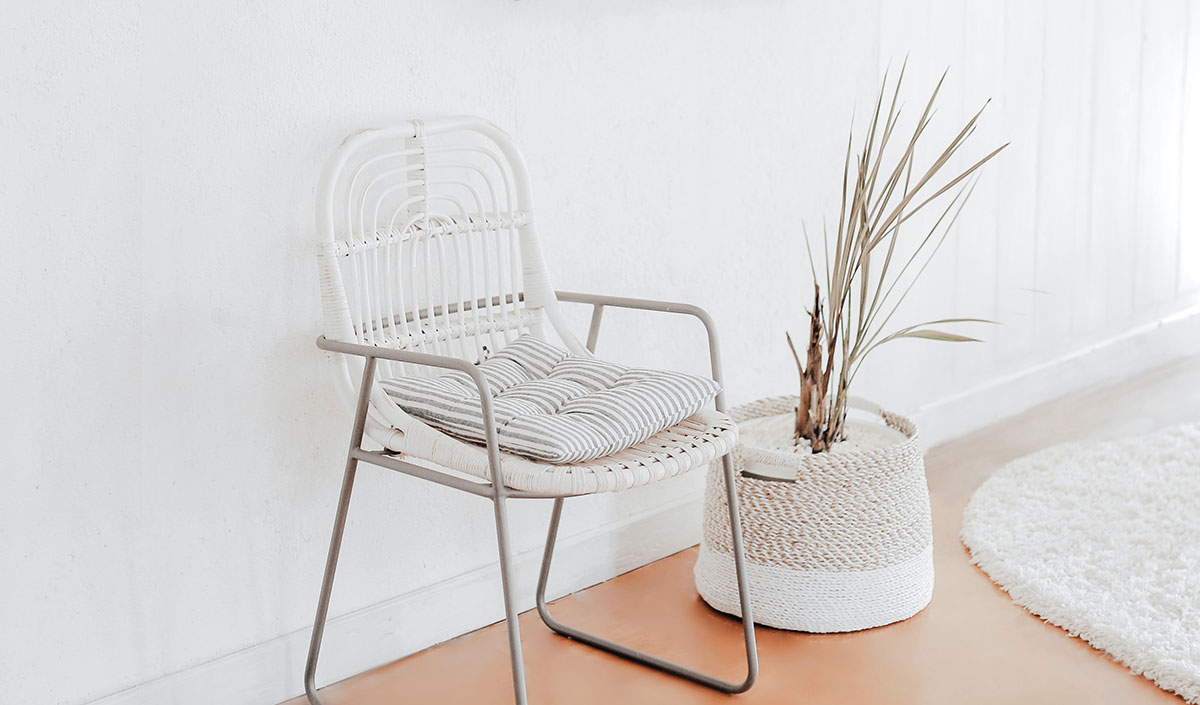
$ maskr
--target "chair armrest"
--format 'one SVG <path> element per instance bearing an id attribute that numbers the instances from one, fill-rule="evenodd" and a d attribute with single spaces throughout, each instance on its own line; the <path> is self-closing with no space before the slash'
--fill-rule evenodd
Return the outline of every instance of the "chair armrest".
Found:
<path id="1" fill-rule="evenodd" d="M 367 363 L 364 373 L 359 401 L 360 408 L 365 409 L 366 400 L 369 396 L 376 358 L 422 366 L 456 370 L 468 374 L 474 382 L 479 393 L 484 425 L 485 438 L 492 478 L 502 478 L 498 439 L 493 412 L 493 400 L 487 380 L 477 366 L 460 358 L 333 340 L 322 335 L 317 338 L 316 345 L 323 350 L 364 357 Z M 501 494 L 496 496 L 502 496 L 504 490 L 498 489 Z M 502 482 L 494 484 L 502 486 Z"/>
<path id="2" fill-rule="evenodd" d="M 710 314 L 702 308 L 691 304 L 565 291 L 555 291 L 557 299 L 563 302 L 590 304 L 594 309 L 588 337 L 587 349 L 594 350 L 600 324 L 603 307 L 608 306 L 620 308 L 679 314 L 691 316 L 699 319 L 704 326 L 708 337 L 712 378 L 722 386 L 722 390 L 716 397 L 716 409 L 723 412 L 725 408 L 724 399 L 724 387 L 718 340 L 715 324 Z"/>
<path id="3" fill-rule="evenodd" d="M 632 309 L 673 313 L 688 315 L 701 319 L 706 328 L 715 328 L 711 316 L 703 309 L 692 304 L 613 296 L 608 295 L 563 291 L 556 291 L 556 296 L 559 301 Z"/>
<path id="4" fill-rule="evenodd" d="M 316 344 L 319 349 L 370 358 L 377 358 L 423 366 L 464 371 L 478 381 L 485 381 L 476 366 L 460 358 L 354 343 L 330 339 L 322 335 L 317 338 Z"/>

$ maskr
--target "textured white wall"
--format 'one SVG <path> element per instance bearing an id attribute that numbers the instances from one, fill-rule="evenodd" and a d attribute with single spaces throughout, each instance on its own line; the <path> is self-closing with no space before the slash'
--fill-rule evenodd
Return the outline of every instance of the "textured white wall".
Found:
<path id="1" fill-rule="evenodd" d="M 484 114 L 514 134 L 530 162 L 544 247 L 562 288 L 694 301 L 710 309 L 722 328 L 731 401 L 790 391 L 795 378 L 781 334 L 800 329 L 810 290 L 798 221 L 834 213 L 844 131 L 855 103 L 863 112 L 887 63 L 910 53 L 911 103 L 951 66 L 939 124 L 942 135 L 984 99 L 994 98 L 975 148 L 1014 142 L 982 182 L 959 232 L 914 297 L 910 316 L 972 315 L 1000 319 L 989 345 L 966 348 L 902 344 L 879 355 L 862 379 L 860 393 L 908 410 L 1067 353 L 1185 307 L 1200 294 L 1200 10 L 1182 0 L 1135 2 L 800 2 L 464 0 L 342 3 L 305 1 L 112 4 L 6 2 L 0 17 L 0 128 L 1 328 L 8 334 L 0 372 L 0 691 L 10 702 L 72 705 L 300 629 L 311 617 L 348 428 L 311 343 L 319 328 L 311 202 L 320 163 L 346 131 L 403 117 L 455 113 Z M 340 613 L 419 588 L 494 560 L 489 506 L 379 472 L 363 472 L 332 611 Z M 704 357 L 675 340 L 701 341 L 696 327 L 609 314 L 599 352 L 702 371 Z M 649 508 L 696 487 L 697 475 L 626 497 L 582 500 L 564 530 L 578 532 Z M 549 509 L 534 503 L 514 510 L 518 550 L 536 546 Z"/>

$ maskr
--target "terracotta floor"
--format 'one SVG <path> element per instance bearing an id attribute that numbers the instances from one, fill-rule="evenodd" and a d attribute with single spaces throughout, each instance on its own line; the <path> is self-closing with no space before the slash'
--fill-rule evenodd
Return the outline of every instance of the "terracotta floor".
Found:
<path id="1" fill-rule="evenodd" d="M 726 696 L 627 662 L 552 634 L 531 611 L 521 616 L 531 704 L 641 703 L 816 704 L 1055 703 L 1179 703 L 1183 700 L 1158 688 L 1087 645 L 1019 609 L 972 564 L 957 537 L 961 513 L 972 490 L 993 470 L 1011 459 L 1059 441 L 1147 431 L 1181 421 L 1200 419 L 1200 356 L 1108 388 L 1070 396 L 933 449 L 926 458 L 934 513 L 937 584 L 931 605 L 906 622 L 864 632 L 838 635 L 811 635 L 759 628 L 761 676 L 754 688 L 741 696 Z M 740 623 L 709 610 L 694 592 L 691 571 L 696 549 L 691 549 L 558 601 L 552 607 L 562 621 L 736 680 L 742 677 Z M 499 623 L 321 690 L 327 705 L 512 703 L 504 627 Z"/>

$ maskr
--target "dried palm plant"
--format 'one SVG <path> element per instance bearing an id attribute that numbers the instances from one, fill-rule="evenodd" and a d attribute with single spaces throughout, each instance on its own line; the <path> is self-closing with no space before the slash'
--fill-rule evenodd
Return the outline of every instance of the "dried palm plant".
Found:
<path id="1" fill-rule="evenodd" d="M 965 318 L 945 318 L 884 332 L 898 308 L 946 238 L 973 189 L 978 170 L 1008 145 L 1004 144 L 950 179 L 940 178 L 947 165 L 971 135 L 984 108 L 980 109 L 913 182 L 917 148 L 933 116 L 935 100 L 946 77 L 943 73 L 901 154 L 892 164 L 885 155 L 901 113 L 898 100 L 904 75 L 903 66 L 894 85 L 886 117 L 880 111 L 889 86 L 886 73 L 877 98 L 866 137 L 856 154 L 853 127 L 850 132 L 843 171 L 841 208 L 835 237 L 824 231 L 824 300 L 806 228 L 804 234 L 814 281 L 814 303 L 810 312 L 808 348 L 803 362 L 789 334 L 787 338 L 801 378 L 801 393 L 795 421 L 796 446 L 806 440 L 813 453 L 825 451 L 844 438 L 848 390 L 867 355 L 884 343 L 907 337 L 954 342 L 979 340 L 929 327 L 989 320 Z M 909 246 L 908 241 L 898 250 L 903 224 L 928 205 L 948 195 L 948 202 L 930 229 L 917 232 L 910 256 L 899 255 Z"/>

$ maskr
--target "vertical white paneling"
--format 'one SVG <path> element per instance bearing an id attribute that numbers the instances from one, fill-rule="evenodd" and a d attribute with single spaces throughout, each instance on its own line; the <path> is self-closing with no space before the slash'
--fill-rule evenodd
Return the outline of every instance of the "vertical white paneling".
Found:
<path id="1" fill-rule="evenodd" d="M 1093 56 L 1094 82 L 1092 117 L 1091 205 L 1088 238 L 1084 244 L 1085 274 L 1083 286 L 1073 295 L 1082 303 L 1078 314 L 1084 334 L 1115 330 L 1117 321 L 1128 320 L 1132 313 L 1133 286 L 1130 268 L 1135 265 L 1137 255 L 1132 236 L 1136 225 L 1134 216 L 1137 184 L 1141 58 L 1142 3 L 1138 0 L 1105 0 L 1096 4 L 1097 17 Z M 1046 164 L 1045 169 L 1064 168 L 1060 165 Z"/>
<path id="2" fill-rule="evenodd" d="M 991 99 L 970 146 L 970 156 L 981 156 L 1007 141 L 1006 127 L 999 121 L 1001 108 L 994 100 L 1003 82 L 1004 62 L 1005 10 L 1001 3 L 970 3 L 964 5 L 963 45 L 968 49 L 962 55 L 960 73 L 964 113 L 972 113 Z M 957 283 L 955 291 L 956 313 L 966 316 L 997 320 L 996 275 L 998 216 L 1000 205 L 1000 181 L 995 170 L 999 162 L 993 162 L 978 183 L 971 201 L 959 221 L 957 237 Z M 995 328 L 972 328 L 984 339 L 991 342 L 982 346 L 958 346 L 952 351 L 956 356 L 956 383 L 976 378 L 995 364 L 996 347 L 992 344 L 1003 331 Z"/>
<path id="3" fill-rule="evenodd" d="M 1004 71 L 995 102 L 997 115 L 990 116 L 1001 123 L 1011 143 L 995 166 L 995 175 L 1000 183 L 999 198 L 1004 205 L 997 215 L 997 317 L 1003 327 L 997 331 L 995 345 L 1002 365 L 1011 365 L 1029 354 L 1029 342 L 1033 336 L 1033 313 L 1039 303 L 1036 291 L 1036 220 L 1039 179 L 1038 148 L 1043 76 L 1043 4 L 1029 0 L 1016 0 L 1005 5 Z"/>
<path id="4" fill-rule="evenodd" d="M 1071 334 L 1072 309 L 1077 303 L 1082 274 L 1079 255 L 1087 243 L 1086 223 L 1089 183 L 1080 176 L 1088 173 L 1090 162 L 1091 96 L 1094 16 L 1091 0 L 1064 0 L 1046 4 L 1043 40 L 1044 63 L 1038 145 L 1039 177 L 1037 187 L 1035 282 L 1039 304 L 1033 308 L 1033 335 L 1040 345 L 1055 347 L 1064 345 Z"/>
<path id="5" fill-rule="evenodd" d="M 905 144 L 940 76 L 949 68 L 949 74 L 937 101 L 937 112 L 917 152 L 914 174 L 920 174 L 961 127 L 964 76 L 961 67 L 964 5 L 952 0 L 921 0 L 907 3 L 882 3 L 880 27 L 880 75 L 890 62 L 893 79 L 907 56 L 907 67 L 901 96 L 904 114 L 889 162 L 893 162 Z M 866 394 L 880 397 L 884 403 L 898 403 L 899 398 L 937 398 L 954 385 L 952 352 L 946 346 L 902 339 L 881 347 L 864 368 L 861 387 Z M 896 328 L 924 320 L 956 315 L 952 296 L 956 289 L 957 241 L 951 236 L 887 327 Z M 902 229 L 894 260 L 903 264 L 935 220 L 939 204 L 934 202 L 923 215 L 913 218 Z M 893 374 L 895 369 L 910 369 L 921 364 L 935 364 L 941 373 L 933 378 L 921 380 Z M 944 171 L 947 175 L 961 159 Z"/>
<path id="6" fill-rule="evenodd" d="M 1136 252 L 1134 278 L 1134 304 L 1137 311 L 1156 311 L 1173 298 L 1177 288 L 1178 271 L 1175 262 L 1178 252 L 1179 239 L 1181 142 L 1184 99 L 1183 90 L 1187 29 L 1186 0 L 1155 0 L 1144 5 L 1143 54 L 1141 79 L 1140 124 L 1137 181 L 1136 226 L 1132 233 Z"/>
<path id="7" fill-rule="evenodd" d="M 941 99 L 934 125 L 938 128 L 929 144 L 931 158 L 946 145 L 979 107 L 971 97 L 974 93 L 965 66 L 965 18 L 969 5 L 955 0 L 939 0 L 932 5 L 933 18 L 929 23 L 935 34 L 921 47 L 930 50 L 948 68 L 946 93 Z M 965 232 L 960 221 L 956 225 L 941 249 L 930 264 L 917 288 L 921 290 L 911 309 L 916 321 L 970 315 L 955 295 L 962 287 L 962 282 L 972 280 L 972 272 L 963 272 L 958 265 L 960 252 L 966 247 L 962 242 Z M 910 346 L 918 360 L 939 365 L 947 374 L 937 376 L 936 385 L 921 385 L 929 392 L 929 398 L 936 398 L 950 393 L 959 386 L 960 364 L 971 346 L 939 344 L 925 346 L 919 344 L 927 341 L 912 341 L 918 344 Z M 945 182 L 973 164 L 984 145 L 973 138 L 949 162 L 941 178 Z M 949 200 L 940 200 L 931 204 L 927 217 L 949 204 Z"/>
<path id="8" fill-rule="evenodd" d="M 1185 100 L 1182 140 L 1180 191 L 1180 239 L 1178 246 L 1177 298 L 1192 299 L 1200 295 L 1200 9 L 1195 2 L 1188 2 L 1186 23 L 1189 30 L 1185 41 L 1187 57 L 1181 89 Z"/>

